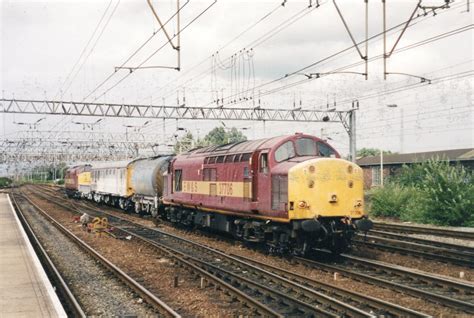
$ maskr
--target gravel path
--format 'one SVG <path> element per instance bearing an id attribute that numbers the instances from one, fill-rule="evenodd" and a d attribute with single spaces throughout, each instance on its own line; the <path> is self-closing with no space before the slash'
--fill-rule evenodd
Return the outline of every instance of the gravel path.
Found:
<path id="1" fill-rule="evenodd" d="M 141 303 L 141 299 L 131 290 L 123 284 L 62 233 L 37 212 L 28 202 L 18 199 L 21 209 L 32 228 L 71 290 L 78 300 L 87 316 L 150 316 L 158 316 L 154 309 L 145 304 Z"/>

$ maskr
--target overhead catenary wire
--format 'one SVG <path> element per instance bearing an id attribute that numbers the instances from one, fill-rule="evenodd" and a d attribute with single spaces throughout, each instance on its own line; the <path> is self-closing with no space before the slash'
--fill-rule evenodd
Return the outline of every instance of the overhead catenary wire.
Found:
<path id="1" fill-rule="evenodd" d="M 78 58 L 71 69 L 68 74 L 65 78 L 63 82 L 56 95 L 56 99 L 58 95 L 62 92 L 63 88 L 69 80 L 70 77 L 74 71 L 84 55 L 93 39 L 106 15 L 110 7 L 114 0 L 110 0 L 106 8 L 102 14 L 96 26 L 88 40 L 86 44 L 83 48 Z"/>
<path id="2" fill-rule="evenodd" d="M 198 19 L 212 7 L 218 0 L 214 0 L 210 5 L 195 17 L 178 32 L 171 37 L 171 40 L 175 38 L 183 32 Z M 121 83 L 134 72 L 129 72 L 123 77 L 118 81 L 108 88 L 101 94 L 94 98 L 93 101 L 97 100 L 113 89 Z M 164 47 L 169 43 L 167 42 L 161 46 L 140 63 L 139 63 L 137 67 L 141 67 L 147 62 L 155 55 Z M 83 100 L 84 101 L 89 97 L 99 88 L 107 81 L 104 81 L 95 89 L 86 96 Z"/>
<path id="3" fill-rule="evenodd" d="M 301 80 L 265 91 L 260 92 L 262 96 L 270 95 L 307 82 L 312 81 L 318 78 L 306 78 Z M 320 77 L 328 76 L 330 74 L 343 71 L 350 68 L 363 64 L 366 61 L 361 61 L 344 66 L 335 69 L 322 74 Z M 425 45 L 434 41 L 443 39 L 447 37 L 446 32 L 444 34 L 438 35 L 436 39 L 431 39 L 429 42 L 425 40 L 419 41 L 416 46 L 414 44 L 410 45 L 408 49 L 412 49 L 421 45 Z M 471 30 L 473 28 L 472 24 L 467 26 L 454 30 L 448 32 L 452 32 L 448 35 L 451 36 L 464 32 Z M 255 89 L 260 89 L 265 86 L 279 81 L 285 77 L 259 85 Z M 383 54 L 370 58 L 368 62 L 372 62 L 379 59 L 383 58 Z M 404 47 L 397 50 L 395 50 L 393 54 L 399 53 L 408 50 Z M 235 96 L 226 96 L 226 100 L 228 100 Z M 359 99 L 355 97 L 350 100 L 344 102 L 352 102 L 353 99 Z M 211 104 L 209 103 L 204 106 L 208 106 Z M 227 105 L 231 105 L 228 102 Z"/>
<path id="4" fill-rule="evenodd" d="M 292 25 L 299 20 L 310 13 L 319 7 L 314 6 L 310 7 L 305 6 L 305 7 L 296 13 L 268 31 L 263 35 L 259 36 L 258 38 L 247 44 L 241 49 L 235 53 L 228 57 L 223 61 L 224 63 L 238 55 L 238 53 L 244 50 L 252 50 L 256 48 L 264 43 L 279 33 L 286 28 Z M 190 82 L 197 81 L 206 76 L 207 76 L 212 69 L 212 66 L 196 76 L 186 81 L 180 85 L 185 85 Z M 162 96 L 167 97 L 175 92 L 167 92 Z M 240 93 L 238 92 L 233 95 L 239 95 Z M 321 3 L 321 5 L 325 3 Z M 228 98 L 225 99 L 229 100 Z"/>
<path id="5" fill-rule="evenodd" d="M 350 46 L 321 59 L 297 70 L 289 73 L 283 76 L 273 80 L 264 83 L 257 86 L 256 89 L 261 89 L 266 86 L 285 80 L 292 76 L 299 74 L 317 65 L 327 61 L 352 49 L 355 45 L 350 45 Z M 370 37 L 366 40 L 361 41 L 356 45 L 361 45 L 367 41 L 371 41 L 377 38 L 379 38 L 385 33 L 381 32 Z M 406 21 L 398 24 L 387 29 L 387 33 L 393 31 L 401 27 L 403 27 Z M 271 90 L 270 94 L 274 93 L 280 90 L 286 88 L 286 86 L 282 86 L 279 90 Z M 236 96 L 226 96 L 226 100 L 232 100 Z M 423 16 L 419 16 L 414 18 L 413 20 L 426 18 Z M 307 81 L 305 80 L 300 80 L 296 86 Z M 413 23 L 407 27 L 412 27 L 417 24 Z M 365 63 L 365 61 L 361 61 L 357 63 Z M 295 86 L 293 83 L 289 88 Z M 400 49 L 399 49 L 394 52 L 400 52 Z M 207 106 L 211 105 L 211 103 L 204 105 Z M 455 5 L 450 8 L 455 8 Z M 373 61 L 373 59 L 368 59 Z M 309 79 L 309 81 L 313 79 Z"/>
<path id="6" fill-rule="evenodd" d="M 189 2 L 189 0 L 188 0 L 176 11 L 163 25 L 163 27 L 161 27 L 156 31 L 140 46 L 121 64 L 119 68 L 124 66 L 140 51 L 150 42 L 152 38 L 176 16 L 180 10 L 182 10 Z M 88 94 L 81 100 L 84 101 L 92 95 L 99 89 L 115 75 L 118 71 L 117 67 L 113 73 L 112 73 L 101 82 Z"/>

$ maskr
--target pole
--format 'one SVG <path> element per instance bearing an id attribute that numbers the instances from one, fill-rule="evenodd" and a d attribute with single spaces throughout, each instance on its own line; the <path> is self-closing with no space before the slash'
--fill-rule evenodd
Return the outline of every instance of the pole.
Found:
<path id="1" fill-rule="evenodd" d="M 365 0 L 365 79 L 368 80 L 368 0 Z"/>
<path id="2" fill-rule="evenodd" d="M 383 52 L 384 50 L 383 59 L 384 78 L 385 81 L 387 76 L 386 67 L 387 62 L 386 43 L 386 5 L 385 0 L 382 0 L 383 8 Z"/>
<path id="3" fill-rule="evenodd" d="M 380 149 L 380 179 L 381 187 L 383 187 L 384 183 L 383 166 L 383 151 L 384 150 Z"/>
<path id="4" fill-rule="evenodd" d="M 400 153 L 403 153 L 404 149 L 403 150 L 404 138 L 404 115 L 403 108 L 400 107 L 400 115 L 401 119 L 400 124 Z"/>
<path id="5" fill-rule="evenodd" d="M 356 109 L 352 109 L 349 113 L 349 119 L 350 131 L 349 135 L 350 141 L 350 155 L 351 161 L 355 163 L 356 161 L 356 112 L 355 114 Z"/>

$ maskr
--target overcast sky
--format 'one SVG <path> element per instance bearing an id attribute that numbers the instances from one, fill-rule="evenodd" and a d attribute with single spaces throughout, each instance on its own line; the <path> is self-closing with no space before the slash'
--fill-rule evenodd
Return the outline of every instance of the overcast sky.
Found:
<path id="1" fill-rule="evenodd" d="M 305 79 L 305 75 L 295 75 L 268 85 L 263 85 L 328 57 L 351 46 L 352 42 L 332 2 L 322 0 L 319 8 L 308 8 L 309 1 L 286 0 L 285 6 L 279 6 L 282 1 L 258 1 L 220 0 L 181 33 L 181 71 L 166 69 L 148 69 L 136 70 L 114 88 L 104 92 L 127 74 L 128 70 L 120 70 L 98 90 L 93 90 L 158 29 L 158 25 L 146 1 L 107 0 L 101 1 L 10 1 L 1 0 L 1 71 L 0 86 L 5 98 L 77 100 L 177 105 L 177 94 L 182 102 L 183 94 L 189 106 L 212 106 L 217 93 L 227 103 L 234 98 L 246 101 L 237 106 L 254 107 L 259 98 L 262 107 L 285 108 L 299 107 L 311 109 L 336 105 L 339 110 L 348 109 L 351 100 L 360 99 L 360 109 L 357 114 L 358 147 L 378 147 L 393 151 L 411 152 L 474 147 L 474 114 L 472 102 L 473 52 L 472 12 L 466 12 L 466 1 L 457 0 L 447 9 L 416 18 L 398 43 L 397 49 L 468 26 L 468 30 L 400 52 L 396 52 L 387 60 L 388 72 L 407 73 L 413 76 L 391 74 L 384 82 L 382 58 L 369 62 L 369 80 L 358 74 L 338 73 L 307 81 L 285 89 L 280 88 Z M 250 139 L 292 133 L 299 131 L 323 136 L 345 155 L 348 151 L 348 138 L 341 124 L 307 124 L 226 122 L 227 126 L 250 128 L 244 132 Z M 364 0 L 339 0 L 338 4 L 357 42 L 364 40 Z M 362 61 L 357 51 L 353 48 L 303 71 L 307 73 L 326 73 Z M 408 19 L 418 1 L 410 0 L 387 0 L 387 27 L 395 26 Z M 165 126 L 167 138 L 180 126 L 184 126 L 201 137 L 220 122 L 184 121 L 168 121 Z M 213 0 L 181 0 L 181 22 L 184 27 L 211 4 Z M 43 116 L 2 114 L 2 135 L 7 137 L 24 128 L 14 124 L 14 121 L 33 121 Z M 369 5 L 369 37 L 382 32 L 382 1 L 370 0 Z M 163 32 L 159 32 L 126 66 L 135 67 L 166 42 Z M 166 45 L 143 66 L 176 66 L 176 53 L 170 45 Z M 71 123 L 71 118 L 49 116 L 38 129 L 82 129 Z M 145 120 L 105 119 L 99 128 L 109 131 L 125 131 L 124 124 L 141 125 Z M 161 21 L 166 21 L 176 12 L 176 0 L 153 1 Z M 369 41 L 369 58 L 382 54 L 382 37 Z M 162 136 L 163 120 L 157 120 L 143 129 L 149 134 Z M 400 32 L 400 28 L 388 34 L 387 45 L 390 50 Z M 169 35 L 178 32 L 174 18 L 166 27 Z M 422 5 L 433 6 L 444 4 L 444 0 L 425 0 Z M 345 71 L 363 73 L 364 65 L 357 65 Z M 432 84 L 420 84 L 419 76 L 434 80 Z M 90 123 L 96 119 L 83 117 L 74 119 Z M 93 33 L 103 15 L 98 31 Z"/>

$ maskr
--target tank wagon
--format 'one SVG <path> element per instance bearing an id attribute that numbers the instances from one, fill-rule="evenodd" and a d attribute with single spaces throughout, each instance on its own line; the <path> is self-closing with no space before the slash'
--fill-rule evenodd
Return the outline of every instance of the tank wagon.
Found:
<path id="1" fill-rule="evenodd" d="M 138 213 L 151 214 L 155 217 L 157 217 L 159 205 L 159 199 L 161 198 L 163 190 L 163 175 L 167 170 L 171 156 L 161 156 L 149 158 L 139 159 L 130 162 L 127 167 L 128 181 L 128 189 L 129 193 L 132 193 L 131 200 L 134 206 L 134 210 Z"/>
<path id="2" fill-rule="evenodd" d="M 363 178 L 362 169 L 353 163 L 342 159 L 332 147 L 322 140 L 313 136 L 300 134 L 237 143 L 194 150 L 175 157 L 171 162 L 165 177 L 163 201 L 165 208 L 165 216 L 169 221 L 207 228 L 229 233 L 243 240 L 253 242 L 265 242 L 273 251 L 304 254 L 313 248 L 325 248 L 337 253 L 346 250 L 356 230 L 368 231 L 372 225 L 364 213 Z"/>
<path id="3" fill-rule="evenodd" d="M 76 198 L 80 198 L 82 197 L 86 198 L 90 198 L 91 170 L 91 165 L 79 165 L 68 169 L 65 174 L 65 189 L 67 196 Z"/>

